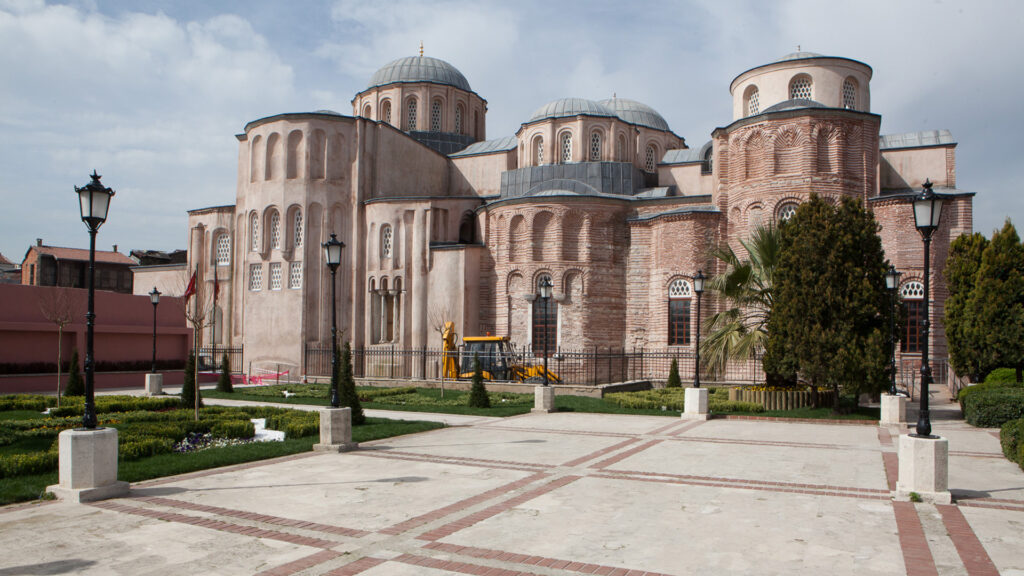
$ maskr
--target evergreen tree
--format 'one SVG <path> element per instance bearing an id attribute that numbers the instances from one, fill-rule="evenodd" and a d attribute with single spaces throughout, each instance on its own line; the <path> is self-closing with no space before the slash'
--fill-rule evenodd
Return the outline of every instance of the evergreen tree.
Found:
<path id="1" fill-rule="evenodd" d="M 233 388 L 231 376 L 230 361 L 227 353 L 224 353 L 222 357 L 221 368 L 220 374 L 217 385 L 217 390 L 221 392 L 233 393 Z"/>
<path id="2" fill-rule="evenodd" d="M 1021 382 L 1021 369 L 1024 365 L 1024 248 L 1011 222 L 1007 220 L 1001 230 L 996 232 L 983 252 L 975 286 L 966 304 L 967 314 L 971 319 L 967 337 L 971 345 L 980 353 L 980 365 L 985 373 L 1000 367 L 1012 367 L 1017 369 L 1017 382 Z"/>
<path id="3" fill-rule="evenodd" d="M 793 217 L 783 225 L 779 261 L 775 273 L 775 301 L 768 324 L 769 341 L 765 364 L 780 373 L 793 370 L 809 383 L 815 393 L 818 386 L 830 386 L 835 394 L 833 409 L 839 411 L 839 391 L 850 393 L 877 392 L 888 386 L 889 361 L 888 340 L 888 314 L 892 310 L 884 279 L 887 269 L 877 225 L 872 214 L 853 198 L 844 197 L 836 209 L 815 194 L 800 206 Z"/>
<path id="4" fill-rule="evenodd" d="M 353 375 L 352 358 L 350 344 L 346 341 L 342 349 L 340 360 L 337 364 L 338 368 L 337 376 L 338 381 L 339 401 L 341 407 L 349 407 L 351 411 L 351 425 L 360 425 L 365 423 L 366 419 L 356 389 Z"/>
<path id="5" fill-rule="evenodd" d="M 967 306 L 974 291 L 982 261 L 982 255 L 989 243 L 988 239 L 979 233 L 957 237 L 951 244 L 945 270 L 949 295 L 945 303 L 944 322 L 948 345 L 950 362 L 957 373 L 968 377 L 973 382 L 982 382 L 988 371 L 983 368 L 982 351 L 972 340 L 972 334 L 977 324 L 975 319 L 968 311 Z"/>
<path id="6" fill-rule="evenodd" d="M 681 382 L 678 370 L 678 365 L 677 360 L 673 358 L 670 366 L 666 388 L 681 388 Z"/>
<path id="7" fill-rule="evenodd" d="M 77 349 L 74 349 L 69 367 L 68 381 L 63 394 L 65 397 L 74 396 L 85 396 L 85 390 L 84 381 L 79 364 L 79 357 Z"/>
<path id="8" fill-rule="evenodd" d="M 489 397 L 483 379 L 482 372 L 478 356 L 474 353 L 472 384 L 467 406 L 481 408 L 491 408 Z"/>
<path id="9" fill-rule="evenodd" d="M 181 395 L 181 407 L 185 409 L 193 409 L 196 405 L 196 394 L 199 394 L 198 406 L 203 408 L 203 402 L 201 396 L 201 391 L 197 391 L 196 380 L 196 360 L 194 352 L 190 351 L 186 364 L 184 374 L 184 380 Z"/>

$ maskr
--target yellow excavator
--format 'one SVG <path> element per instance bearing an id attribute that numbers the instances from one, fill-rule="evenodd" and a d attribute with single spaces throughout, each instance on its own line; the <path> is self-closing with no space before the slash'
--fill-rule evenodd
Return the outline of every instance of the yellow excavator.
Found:
<path id="1" fill-rule="evenodd" d="M 457 338 L 454 328 L 454 322 L 444 322 L 442 333 L 442 365 L 445 378 L 454 379 L 467 379 L 473 376 L 473 364 L 474 356 L 479 359 L 483 378 L 490 381 L 497 380 L 527 382 L 543 382 L 545 370 L 542 365 L 528 365 L 519 360 L 514 353 L 508 337 L 500 336 L 484 336 L 464 337 L 461 358 L 456 344 Z M 560 379 L 555 373 L 548 371 L 548 382 L 559 383 Z"/>

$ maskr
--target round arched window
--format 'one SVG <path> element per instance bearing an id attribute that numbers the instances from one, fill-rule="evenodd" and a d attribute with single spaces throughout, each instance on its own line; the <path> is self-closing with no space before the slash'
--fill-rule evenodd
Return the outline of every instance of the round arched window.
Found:
<path id="1" fill-rule="evenodd" d="M 777 210 L 777 218 L 779 222 L 787 221 L 793 217 L 798 207 L 798 203 L 794 202 L 786 202 L 779 206 Z"/>
<path id="2" fill-rule="evenodd" d="M 669 286 L 669 299 L 684 298 L 691 298 L 693 293 L 691 283 L 682 279 L 675 279 Z"/>
<path id="3" fill-rule="evenodd" d="M 903 284 L 900 290 L 900 296 L 904 299 L 923 299 L 924 295 L 924 287 L 922 282 L 916 281 L 910 281 Z"/>

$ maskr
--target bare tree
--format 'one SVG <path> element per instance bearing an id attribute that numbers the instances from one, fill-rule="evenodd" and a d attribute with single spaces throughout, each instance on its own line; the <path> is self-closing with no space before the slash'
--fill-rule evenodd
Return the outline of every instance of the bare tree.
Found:
<path id="1" fill-rule="evenodd" d="M 186 321 L 193 329 L 193 353 L 195 357 L 195 371 L 193 375 L 195 384 L 195 403 L 194 407 L 196 420 L 199 420 L 199 380 L 198 376 L 199 356 L 203 335 L 203 329 L 212 325 L 214 321 L 214 307 L 212 290 L 207 289 L 202 277 L 197 271 L 195 284 L 191 295 L 178 299 L 178 305 Z M 177 292 L 186 295 L 191 278 L 190 271 L 186 269 L 176 281 Z"/>
<path id="2" fill-rule="evenodd" d="M 59 408 L 61 398 L 62 352 L 61 348 L 63 330 L 74 318 L 81 308 L 81 295 L 67 288 L 55 287 L 51 288 L 47 287 L 37 292 L 37 299 L 40 311 L 45 318 L 56 325 L 58 331 L 57 354 L 57 404 Z"/>
<path id="3" fill-rule="evenodd" d="M 433 306 L 428 310 L 428 323 L 431 328 L 440 335 L 442 342 L 442 355 L 440 371 L 440 385 L 441 397 L 444 398 L 444 389 L 446 365 L 449 359 L 449 355 L 454 353 L 457 340 L 457 335 L 454 330 L 454 305 L 450 299 L 444 303 Z"/>

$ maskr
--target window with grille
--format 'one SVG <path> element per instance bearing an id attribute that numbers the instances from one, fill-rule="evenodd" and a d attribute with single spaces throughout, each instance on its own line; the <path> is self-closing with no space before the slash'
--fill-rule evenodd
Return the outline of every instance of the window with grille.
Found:
<path id="1" fill-rule="evenodd" d="M 301 248 L 303 244 L 303 219 L 301 211 L 297 210 L 294 214 L 293 229 L 294 248 Z"/>
<path id="2" fill-rule="evenodd" d="M 901 351 L 904 353 L 921 353 L 923 340 L 924 302 L 922 298 L 912 299 L 903 300 L 903 304 L 907 313 L 903 336 L 901 340 Z"/>
<path id="3" fill-rule="evenodd" d="M 705 152 L 702 159 L 701 168 L 701 174 L 712 174 L 713 170 L 713 148 L 709 147 Z"/>
<path id="4" fill-rule="evenodd" d="M 590 142 L 590 161 L 600 161 L 601 157 L 601 134 L 595 131 L 592 134 Z"/>
<path id="5" fill-rule="evenodd" d="M 844 108 L 852 109 L 856 109 L 856 85 L 852 80 L 848 79 L 844 81 L 843 88 L 843 104 Z"/>
<path id="6" fill-rule="evenodd" d="M 216 246 L 216 264 L 219 266 L 225 266 L 230 264 L 230 240 L 228 234 L 222 233 L 217 237 Z"/>
<path id="7" fill-rule="evenodd" d="M 790 99 L 812 99 L 812 86 L 811 79 L 806 76 L 799 76 L 792 81 L 790 87 Z"/>
<path id="8" fill-rule="evenodd" d="M 563 163 L 571 162 L 572 158 L 572 136 L 570 132 L 561 133 L 560 139 L 561 161 Z"/>
<path id="9" fill-rule="evenodd" d="M 656 165 L 656 150 L 653 145 L 649 145 L 646 150 L 645 167 L 646 172 L 654 172 Z"/>
<path id="10" fill-rule="evenodd" d="M 553 297 L 545 301 L 538 297 L 533 301 L 532 322 L 532 343 L 533 351 L 536 356 L 543 356 L 545 345 L 549 355 L 557 350 L 557 310 L 558 306 Z M 546 280 L 551 283 L 551 276 L 543 275 L 537 281 L 537 293 L 541 281 Z"/>
<path id="11" fill-rule="evenodd" d="M 757 87 L 753 87 L 750 91 L 748 95 L 747 101 L 748 115 L 755 115 L 759 113 L 759 91 Z"/>
<path id="12" fill-rule="evenodd" d="M 289 269 L 289 289 L 300 289 L 302 286 L 302 262 L 291 262 Z"/>
<path id="13" fill-rule="evenodd" d="M 798 204 L 794 202 L 788 202 L 781 205 L 778 209 L 777 214 L 777 218 L 779 222 L 787 221 L 792 218 L 796 211 L 798 206 Z"/>
<path id="14" fill-rule="evenodd" d="M 617 141 L 616 146 L 616 160 L 622 162 L 626 161 L 625 148 L 625 136 L 620 135 Z"/>
<path id="15" fill-rule="evenodd" d="M 417 122 L 417 101 L 414 99 L 410 99 L 408 102 L 407 115 L 407 130 L 411 131 L 416 130 Z"/>
<path id="16" fill-rule="evenodd" d="M 539 165 L 543 164 L 544 159 L 544 155 L 543 138 L 537 137 L 534 141 L 534 165 Z"/>
<path id="17" fill-rule="evenodd" d="M 282 266 L 280 262 L 270 263 L 270 290 L 281 290 L 282 286 Z"/>
<path id="18" fill-rule="evenodd" d="M 391 123 L 391 104 L 389 101 L 385 101 L 382 105 L 382 121 L 390 125 Z"/>
<path id="19" fill-rule="evenodd" d="M 258 291 L 262 290 L 263 283 L 262 280 L 262 265 L 258 263 L 254 264 L 250 264 L 249 271 L 249 291 Z"/>
<path id="20" fill-rule="evenodd" d="M 281 230 L 280 213 L 275 211 L 272 215 L 271 220 L 271 230 L 270 232 L 271 248 L 276 250 L 281 248 Z"/>
<path id="21" fill-rule="evenodd" d="M 463 124 L 462 126 L 463 111 L 462 106 L 457 106 L 455 110 L 454 123 L 455 133 L 459 134 L 463 134 Z"/>
<path id="22" fill-rule="evenodd" d="M 250 226 L 251 248 L 252 251 L 259 251 L 259 219 L 257 214 L 253 213 L 250 218 Z"/>
<path id="23" fill-rule="evenodd" d="M 924 295 L 924 287 L 922 282 L 916 281 L 911 281 L 904 283 L 900 290 L 900 296 L 904 299 L 923 299 Z"/>
<path id="24" fill-rule="evenodd" d="M 431 132 L 441 132 L 441 119 L 442 121 L 441 105 L 440 101 L 435 100 L 432 104 L 431 111 Z"/>
<path id="25" fill-rule="evenodd" d="M 381 230 L 381 258 L 392 258 L 392 227 L 386 223 Z"/>
<path id="26" fill-rule="evenodd" d="M 676 279 L 669 286 L 668 323 L 668 346 L 684 346 L 690 344 L 691 309 L 692 287 L 689 281 Z"/>

